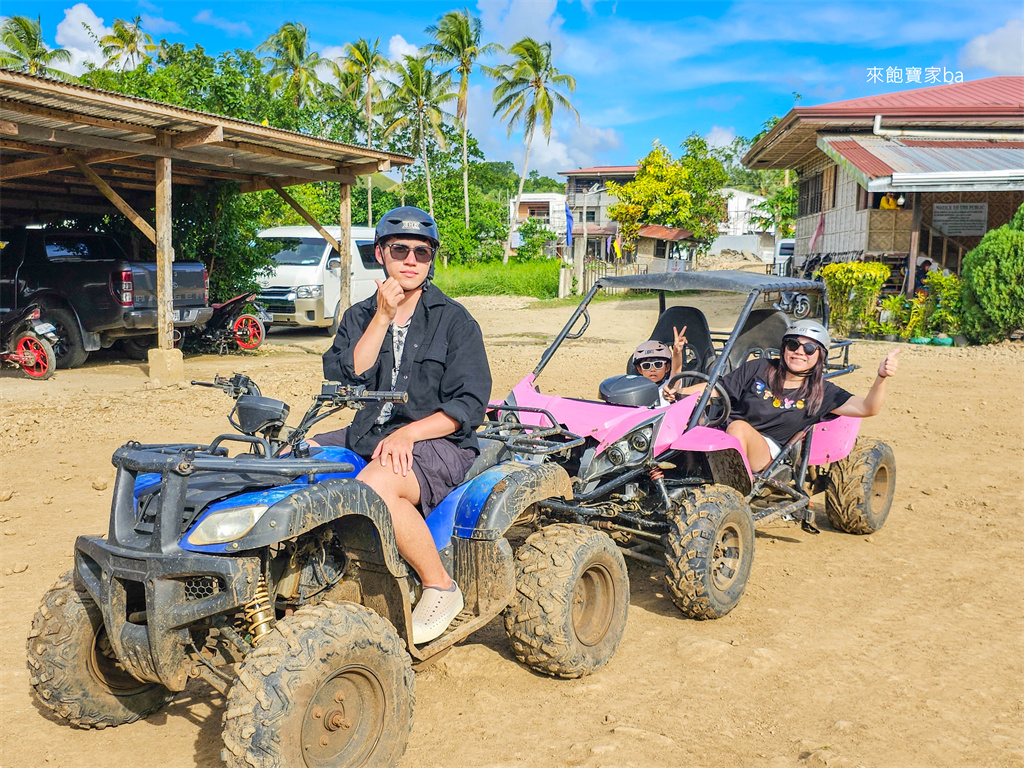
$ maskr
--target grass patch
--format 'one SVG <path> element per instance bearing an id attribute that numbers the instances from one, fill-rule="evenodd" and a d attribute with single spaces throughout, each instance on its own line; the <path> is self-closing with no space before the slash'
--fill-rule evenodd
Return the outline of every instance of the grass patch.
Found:
<path id="1" fill-rule="evenodd" d="M 487 262 L 474 265 L 452 265 L 446 268 L 436 264 L 434 282 L 444 292 L 452 297 L 487 295 L 526 296 L 542 299 L 551 299 L 557 296 L 558 288 L 559 260 L 546 259 L 520 263 Z"/>
<path id="2" fill-rule="evenodd" d="M 657 299 L 658 291 L 628 291 L 624 293 L 614 294 L 603 291 L 597 293 L 590 303 L 653 299 Z M 564 298 L 555 298 L 539 301 L 530 305 L 530 309 L 539 309 L 554 308 L 566 306 L 578 306 L 582 300 L 583 296 L 569 296 Z M 677 292 L 669 292 L 666 297 L 670 299 L 675 296 L 687 296 L 702 293 L 697 290 L 686 290 Z"/>

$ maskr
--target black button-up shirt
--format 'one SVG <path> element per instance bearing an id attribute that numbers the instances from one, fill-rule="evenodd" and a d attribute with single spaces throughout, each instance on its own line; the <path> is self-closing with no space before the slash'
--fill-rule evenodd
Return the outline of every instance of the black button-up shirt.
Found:
<path id="1" fill-rule="evenodd" d="M 384 404 L 369 404 L 357 413 L 347 432 L 347 447 L 368 458 L 382 438 L 401 427 L 441 411 L 458 423 L 457 431 L 446 437 L 460 447 L 479 451 L 475 430 L 482 423 L 492 384 L 491 376 L 479 325 L 466 309 L 430 283 L 423 291 L 411 318 L 395 390 L 408 392 L 408 403 L 395 403 L 391 417 L 384 425 L 374 426 Z M 358 376 L 354 370 L 354 349 L 378 309 L 375 294 L 349 308 L 343 315 L 333 345 L 323 356 L 324 375 L 327 380 L 363 385 L 372 390 L 390 391 L 394 359 L 392 329 L 388 329 L 375 364 Z"/>

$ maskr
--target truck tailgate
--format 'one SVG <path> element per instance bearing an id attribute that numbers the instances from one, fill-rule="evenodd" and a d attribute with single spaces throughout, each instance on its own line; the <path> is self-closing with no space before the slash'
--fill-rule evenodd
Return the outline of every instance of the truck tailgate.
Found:
<path id="1" fill-rule="evenodd" d="M 206 283 L 204 265 L 199 262 L 176 262 L 172 265 L 173 273 L 173 302 L 176 309 L 206 306 Z M 157 277 L 155 263 L 142 263 L 134 262 L 132 266 L 134 289 L 134 305 L 136 309 L 155 309 L 157 305 L 156 291 Z"/>

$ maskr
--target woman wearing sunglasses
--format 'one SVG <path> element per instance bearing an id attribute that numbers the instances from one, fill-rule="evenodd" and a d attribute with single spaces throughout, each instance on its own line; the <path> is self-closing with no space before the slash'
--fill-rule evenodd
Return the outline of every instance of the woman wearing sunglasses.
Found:
<path id="1" fill-rule="evenodd" d="M 791 439 L 805 428 L 817 423 L 829 414 L 864 418 L 879 414 L 884 401 L 886 380 L 897 372 L 898 349 L 889 353 L 880 363 L 875 381 L 865 397 L 857 397 L 823 378 L 830 336 L 822 324 L 812 320 L 800 320 L 792 323 L 784 336 L 780 359 L 775 360 L 759 359 L 748 361 L 719 380 L 730 399 L 732 414 L 726 430 L 740 442 L 752 470 L 756 472 L 765 469 Z M 680 389 L 676 397 L 700 391 L 706 386 L 702 383 Z"/>

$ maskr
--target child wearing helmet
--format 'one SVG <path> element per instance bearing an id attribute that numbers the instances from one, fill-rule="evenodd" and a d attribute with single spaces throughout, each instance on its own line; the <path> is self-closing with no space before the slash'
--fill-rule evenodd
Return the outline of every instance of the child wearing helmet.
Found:
<path id="1" fill-rule="evenodd" d="M 659 407 L 669 404 L 672 400 L 665 396 L 664 386 L 670 378 L 681 370 L 681 355 L 678 367 L 672 350 L 660 341 L 650 340 L 641 343 L 636 349 L 633 356 L 633 363 L 639 374 L 659 385 Z"/>
<path id="2" fill-rule="evenodd" d="M 385 213 L 375 229 L 375 256 L 387 273 L 373 296 L 349 308 L 342 317 L 332 347 L 322 357 L 325 378 L 365 386 L 370 390 L 407 391 L 407 403 L 374 405 L 358 410 L 349 428 L 314 436 L 309 445 L 343 445 L 369 461 L 357 478 L 378 492 L 391 513 L 399 552 L 419 575 L 424 590 L 413 611 L 412 640 L 417 646 L 439 637 L 464 607 L 463 594 L 443 566 L 424 517 L 462 481 L 479 451 L 475 430 L 482 423 L 491 388 L 491 377 L 479 325 L 462 306 L 432 285 L 433 261 L 439 242 L 436 224 L 426 212 L 414 207 L 400 207 Z"/>
<path id="3" fill-rule="evenodd" d="M 898 372 L 897 349 L 889 353 L 880 363 L 875 381 L 865 397 L 858 397 L 824 379 L 825 364 L 831 342 L 827 329 L 819 322 L 811 320 L 797 320 L 790 325 L 783 338 L 783 347 L 779 358 L 750 360 L 721 378 L 718 383 L 729 396 L 732 412 L 726 431 L 739 440 L 753 472 L 764 470 L 788 442 L 805 428 L 817 423 L 829 414 L 864 418 L 876 415 L 881 410 L 885 395 L 886 379 Z M 705 384 L 701 383 L 678 390 L 676 397 L 704 390 Z"/>

